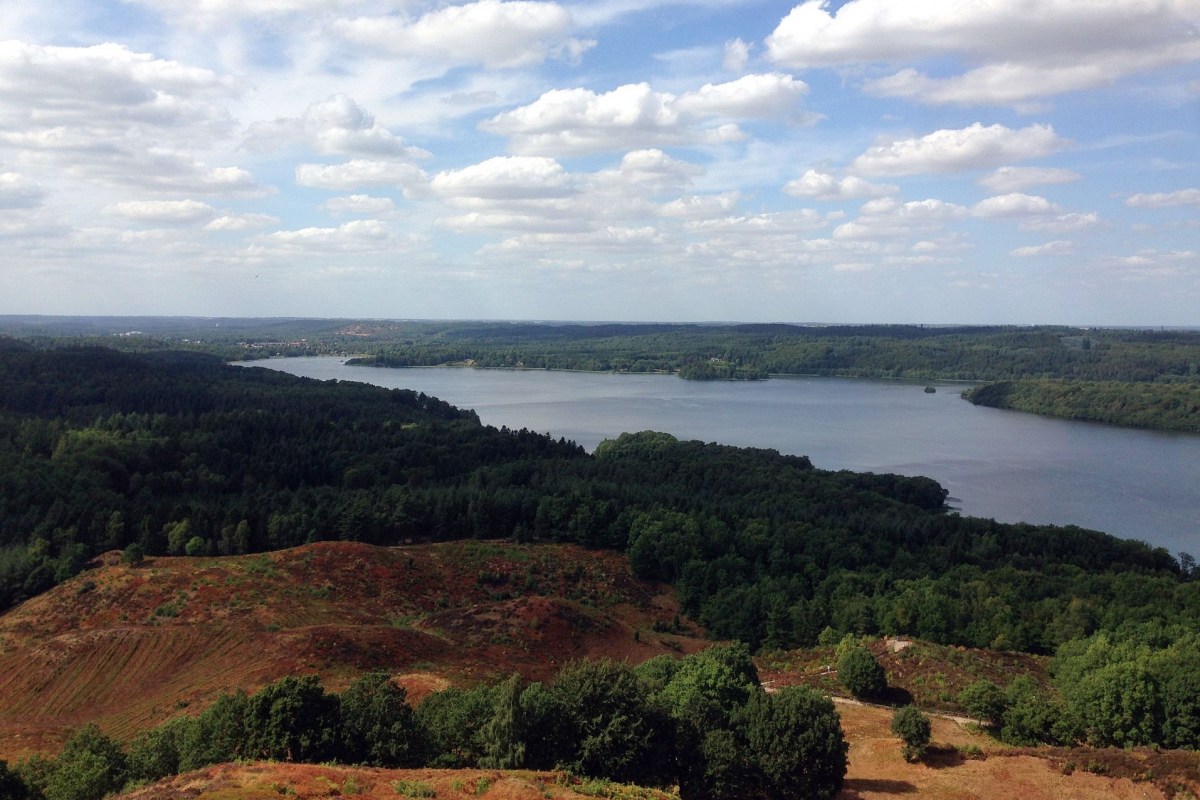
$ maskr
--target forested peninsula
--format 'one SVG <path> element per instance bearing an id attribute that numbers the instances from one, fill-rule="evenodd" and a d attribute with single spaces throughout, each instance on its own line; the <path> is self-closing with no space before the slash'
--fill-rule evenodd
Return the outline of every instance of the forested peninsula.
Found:
<path id="1" fill-rule="evenodd" d="M 1021 380 L 986 384 L 970 390 L 963 395 L 973 403 L 996 408 L 1004 408 L 1062 418 L 1135 427 L 1200 433 L 1200 384 L 1193 382 L 1169 383 L 1126 383 L 1110 381 Z"/>

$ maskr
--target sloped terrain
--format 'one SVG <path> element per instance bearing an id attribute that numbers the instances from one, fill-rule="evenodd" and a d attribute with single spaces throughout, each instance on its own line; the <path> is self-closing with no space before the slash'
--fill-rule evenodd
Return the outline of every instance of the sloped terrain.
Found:
<path id="1" fill-rule="evenodd" d="M 531 679 L 549 678 L 566 659 L 607 657 L 640 661 L 658 654 L 696 651 L 710 643 L 684 618 L 680 634 L 666 634 L 680 610 L 670 588 L 634 579 L 624 556 L 569 546 L 470 542 L 390 548 L 340 542 L 315 544 L 269 554 L 223 558 L 156 558 L 128 567 L 113 553 L 78 577 L 0 616 L 0 758 L 15 760 L 34 752 L 54 753 L 71 730 L 91 720 L 122 740 L 178 714 L 202 710 L 222 692 L 240 688 L 250 692 L 287 674 L 318 674 L 329 690 L 338 690 L 365 670 L 386 669 L 414 701 L 453 684 L 466 685 L 519 672 Z M 1176 789 L 1200 795 L 1200 754 L 1177 751 L 1007 748 L 949 717 L 934 717 L 933 750 L 924 763 L 906 764 L 889 725 L 893 709 L 841 701 L 837 705 L 851 750 L 843 800 L 897 796 L 1050 800 L 1170 797 Z M 581 786 L 553 773 L 366 769 L 293 764 L 217 765 L 132 791 L 129 800 L 256 800 L 269 797 L 478 797 L 516 800 L 589 796 L 652 800 L 670 795 L 631 787 Z M 871 644 L 892 684 L 927 708 L 946 703 L 962 686 L 982 676 L 1000 680 L 1018 673 L 1046 681 L 1044 658 L 886 640 Z M 830 647 L 760 658 L 760 673 L 768 687 L 804 683 L 837 692 Z"/>
<path id="2" fill-rule="evenodd" d="M 653 632 L 654 623 L 671 621 L 679 611 L 672 591 L 634 578 L 623 556 L 558 545 L 525 546 L 472 542 L 392 548 L 341 542 L 315 544 L 269 554 L 221 558 L 153 558 L 135 566 L 106 562 L 0 616 L 0 759 L 54 751 L 71 729 L 93 720 L 117 738 L 128 738 L 188 708 L 203 709 L 222 692 L 240 688 L 251 691 L 288 674 L 316 674 L 334 691 L 365 671 L 381 669 L 400 675 L 415 700 L 451 681 L 465 684 L 518 671 L 530 679 L 548 678 L 566 659 L 605 656 L 639 661 L 666 652 L 692 651 L 706 644 L 702 639 Z"/>
<path id="3" fill-rule="evenodd" d="M 1041 686 L 1048 686 L 1051 682 L 1048 670 L 1049 657 L 1032 654 L 935 644 L 918 640 L 886 637 L 868 642 L 868 648 L 884 668 L 889 686 L 888 701 L 897 704 L 914 703 L 924 709 L 933 709 L 963 714 L 958 698 L 964 688 L 978 680 L 985 679 L 1003 686 L 1019 675 L 1029 676 Z M 833 666 L 837 659 L 834 647 L 818 647 L 768 655 L 760 658 L 759 673 L 764 682 L 777 687 L 797 684 L 804 685 L 832 694 L 846 693 Z"/>

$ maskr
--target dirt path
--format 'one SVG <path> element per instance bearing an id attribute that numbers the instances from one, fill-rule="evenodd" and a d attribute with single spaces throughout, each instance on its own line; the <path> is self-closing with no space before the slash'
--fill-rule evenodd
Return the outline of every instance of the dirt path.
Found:
<path id="1" fill-rule="evenodd" d="M 871 703 L 851 698 L 831 695 L 830 699 L 837 705 L 850 705 L 876 709 L 887 712 L 895 712 L 895 707 Z M 952 721 L 960 725 L 978 725 L 978 719 L 922 709 L 926 716 Z M 766 690 L 770 692 L 771 688 Z"/>

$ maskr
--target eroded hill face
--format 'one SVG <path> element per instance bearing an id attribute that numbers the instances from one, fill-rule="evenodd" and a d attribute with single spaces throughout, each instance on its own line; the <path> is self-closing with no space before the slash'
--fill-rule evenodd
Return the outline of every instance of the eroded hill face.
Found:
<path id="1" fill-rule="evenodd" d="M 93 720 L 117 738 L 127 738 L 187 709 L 201 710 L 225 690 L 254 690 L 285 675 L 318 673 L 329 690 L 338 690 L 363 671 L 384 670 L 400 677 L 414 701 L 449 682 L 465 683 L 519 672 L 531 679 L 547 679 L 567 660 L 584 657 L 641 660 L 666 652 L 693 651 L 707 643 L 701 639 L 653 632 L 654 622 L 672 622 L 679 608 L 670 589 L 633 578 L 624 556 L 559 545 L 515 546 L 495 543 L 465 542 L 394 548 L 341 542 L 316 544 L 268 554 L 221 558 L 152 558 L 137 566 L 113 565 L 94 568 L 0 616 L 0 757 L 10 759 L 38 751 L 53 753 L 73 728 Z"/>

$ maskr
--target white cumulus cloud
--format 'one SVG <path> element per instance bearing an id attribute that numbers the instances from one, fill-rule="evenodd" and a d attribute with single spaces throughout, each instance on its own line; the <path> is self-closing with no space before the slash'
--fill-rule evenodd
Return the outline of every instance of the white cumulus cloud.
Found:
<path id="1" fill-rule="evenodd" d="M 969 214 L 968 209 L 956 204 L 932 198 L 918 201 L 901 202 L 897 199 L 888 197 L 869 201 L 862 206 L 859 217 L 836 227 L 832 233 L 835 240 L 887 239 L 902 238 L 928 234 L 940 230 L 946 222 L 964 218 Z"/>
<path id="2" fill-rule="evenodd" d="M 676 102 L 677 108 L 683 112 L 704 116 L 712 115 L 735 118 L 773 118 L 789 112 L 808 91 L 808 85 L 790 75 L 777 73 L 747 75 L 732 81 L 716 84 L 706 84 L 697 90 L 680 96 Z"/>
<path id="3" fill-rule="evenodd" d="M 1062 240 L 1056 240 L 1039 245 L 1019 247 L 1010 251 L 1010 255 L 1017 257 L 1062 256 L 1075 254 L 1073 242 Z"/>
<path id="4" fill-rule="evenodd" d="M 936 103 L 977 104 L 989 103 L 1020 104 L 1035 98 L 1106 85 L 1124 76 L 1200 60 L 1200 40 L 1194 35 L 1200 20 L 1200 7 L 1192 0 L 1041 0 L 1037 2 L 993 2 L 989 0 L 926 0 L 902 4 L 889 0 L 852 0 L 833 11 L 828 0 L 809 0 L 795 7 L 766 39 L 767 55 L 774 62 L 791 68 L 921 61 L 948 57 L 960 60 L 962 73 L 938 78 L 909 67 L 885 78 L 867 82 L 868 91 Z"/>
<path id="5" fill-rule="evenodd" d="M 1100 222 L 1099 214 L 1092 212 L 1082 213 L 1073 212 L 1043 217 L 1034 217 L 1021 222 L 1020 229 L 1055 234 L 1069 233 L 1088 229 L 1097 226 Z"/>
<path id="6" fill-rule="evenodd" d="M 991 218 L 1023 218 L 1041 216 L 1061 212 L 1060 208 L 1043 197 L 1021 193 L 1012 193 L 983 199 L 973 207 L 972 212 L 976 217 Z"/>
<path id="7" fill-rule="evenodd" d="M 615 184 L 618 188 L 632 185 L 654 192 L 661 192 L 681 189 L 703 173 L 703 169 L 695 164 L 671 157 L 659 149 L 650 148 L 642 150 L 631 151 L 623 156 L 619 166 L 613 170 L 604 170 L 596 175 L 596 182 Z"/>
<path id="8" fill-rule="evenodd" d="M 405 146 L 403 140 L 381 125 L 351 98 L 344 94 L 337 94 L 310 105 L 301 118 L 282 118 L 267 122 L 258 122 L 250 126 L 246 141 L 247 146 L 256 151 L 273 151 L 283 142 L 292 141 L 324 154 L 371 156 L 403 156 L 407 158 L 421 158 L 429 155 L 426 151 Z"/>
<path id="9" fill-rule="evenodd" d="M 48 131 L 67 126 L 102 134 L 126 133 L 132 130 L 169 130 L 174 138 L 198 138 L 224 131 L 231 122 L 219 99 L 233 95 L 237 84 L 213 72 L 133 51 L 121 44 L 107 43 L 84 47 L 45 46 L 15 41 L 0 42 L 0 123 L 28 131 Z"/>
<path id="10" fill-rule="evenodd" d="M 899 191 L 899 187 L 889 184 L 875 184 L 855 176 L 848 176 L 839 179 L 834 175 L 813 170 L 807 170 L 804 175 L 787 183 L 783 188 L 784 192 L 794 197 L 815 199 L 825 201 L 834 201 L 891 195 Z"/>
<path id="11" fill-rule="evenodd" d="M 356 0 L 124 0 L 153 10 L 165 15 L 193 24 L 206 26 L 237 18 L 269 17 L 300 13 L 317 13 L 352 4 Z"/>
<path id="12" fill-rule="evenodd" d="M 743 71 L 748 64 L 751 46 L 739 37 L 725 43 L 723 66 L 728 71 L 737 73 Z"/>
<path id="13" fill-rule="evenodd" d="M 1067 147 L 1068 142 L 1057 136 L 1051 126 L 1036 124 L 1017 130 L 998 124 L 983 126 L 980 122 L 963 129 L 942 129 L 921 137 L 898 140 L 872 147 L 854 160 L 852 167 L 855 171 L 870 175 L 898 176 L 929 173 L 946 173 L 993 167 L 998 164 L 1046 156 Z"/>
<path id="14" fill-rule="evenodd" d="M 436 194 L 450 198 L 474 198 L 497 200 L 563 197 L 573 192 L 572 180 L 564 168 L 555 159 L 529 156 L 507 156 L 493 158 L 462 169 L 446 171 L 435 175 L 430 184 Z"/>
<path id="15" fill-rule="evenodd" d="M 352 42 L 398 58 L 420 58 L 452 64 L 483 64 L 487 66 L 507 68 L 532 65 L 556 56 L 576 58 L 592 46 L 592 42 L 572 38 L 568 34 L 574 26 L 570 13 L 558 3 L 487 0 L 472 3 L 446 6 L 413 19 L 397 16 L 378 16 L 339 21 L 334 28 Z"/>
<path id="16" fill-rule="evenodd" d="M 1154 208 L 1189 205 L 1200 206 L 1200 189 L 1194 188 L 1189 188 L 1166 193 L 1135 194 L 1126 199 L 1125 204 L 1131 207 Z"/>
<path id="17" fill-rule="evenodd" d="M 190 199 L 184 200 L 127 201 L 108 206 L 106 212 L 137 222 L 157 224 L 193 224 L 213 219 L 217 213 L 215 209 L 206 203 Z"/>
<path id="18" fill-rule="evenodd" d="M 398 240 L 391 228 L 383 221 L 373 219 L 352 221 L 334 228 L 310 227 L 294 230 L 279 231 L 260 237 L 250 248 L 250 254 L 257 256 L 295 256 L 370 253 L 389 250 L 397 245 Z"/>
<path id="19" fill-rule="evenodd" d="M 296 184 L 304 186 L 340 190 L 347 190 L 365 186 L 399 186 L 407 192 L 423 186 L 428 178 L 418 166 L 405 162 L 355 159 L 348 162 L 333 165 L 304 163 L 297 166 L 295 172 Z"/>
<path id="20" fill-rule="evenodd" d="M 377 217 L 389 215 L 396 210 L 395 202 L 390 198 L 358 194 L 331 198 L 322 204 L 323 208 L 331 213 L 340 215 L 353 214 Z"/>
<path id="21" fill-rule="evenodd" d="M 216 232 L 222 232 L 226 231 L 233 232 L 264 228 L 279 222 L 278 218 L 267 214 L 251 213 L 243 213 L 239 214 L 224 214 L 213 219 L 204 226 L 205 231 Z"/>
<path id="22" fill-rule="evenodd" d="M 1041 185 L 1070 183 L 1081 179 L 1081 175 L 1073 170 L 1062 168 L 1038 167 L 1017 167 L 1008 166 L 1002 167 L 979 179 L 978 184 L 994 192 L 1018 192 L 1031 187 Z"/>
<path id="23" fill-rule="evenodd" d="M 510 149 L 521 154 L 569 155 L 657 146 L 709 144 L 741 140 L 746 135 L 729 119 L 795 117 L 798 101 L 807 91 L 807 85 L 788 75 L 773 73 L 762 75 L 749 75 L 721 84 L 707 84 L 698 90 L 680 95 L 655 91 L 647 83 L 627 84 L 602 94 L 585 88 L 550 90 L 531 104 L 501 113 L 482 124 L 484 130 L 510 137 Z"/>
<path id="24" fill-rule="evenodd" d="M 678 198 L 662 205 L 659 211 L 660 216 L 693 220 L 707 220 L 726 217 L 736 209 L 739 195 L 736 191 L 712 195 L 692 195 Z"/>

